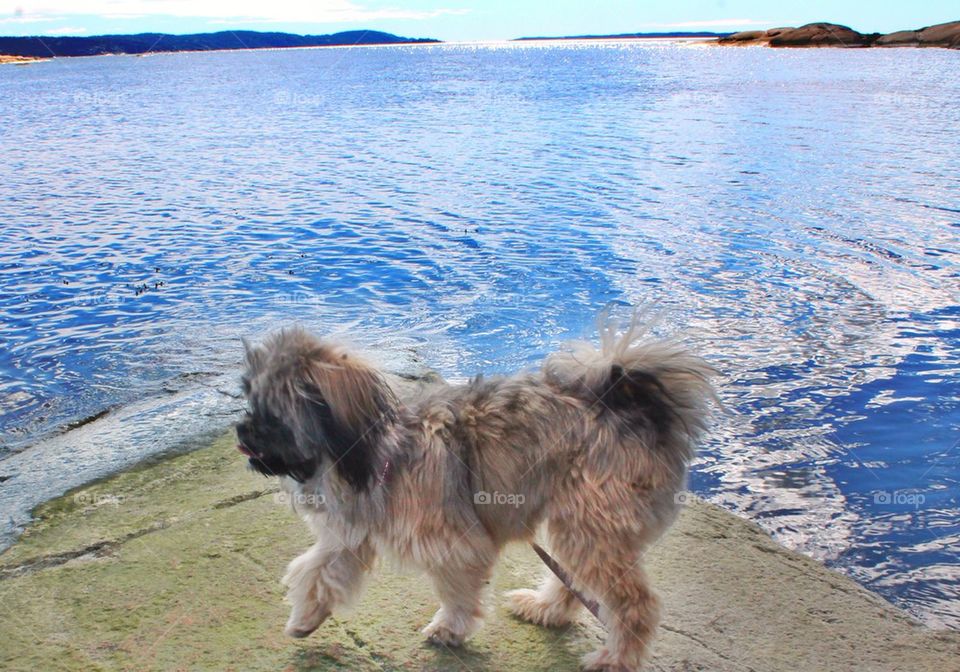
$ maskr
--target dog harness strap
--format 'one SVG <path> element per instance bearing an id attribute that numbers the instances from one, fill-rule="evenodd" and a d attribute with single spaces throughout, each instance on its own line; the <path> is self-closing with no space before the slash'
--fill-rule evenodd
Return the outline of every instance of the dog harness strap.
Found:
<path id="1" fill-rule="evenodd" d="M 534 542 L 531 542 L 531 546 L 544 563 L 557 577 L 565 586 L 597 619 L 602 621 L 599 614 L 599 606 L 597 602 L 587 597 L 573 587 L 570 577 L 554 558 L 547 553 L 541 546 Z"/>

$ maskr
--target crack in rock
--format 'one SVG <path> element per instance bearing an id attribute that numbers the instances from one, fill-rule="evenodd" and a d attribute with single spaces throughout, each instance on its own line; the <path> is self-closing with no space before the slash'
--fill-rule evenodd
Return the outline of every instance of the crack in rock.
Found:
<path id="1" fill-rule="evenodd" d="M 696 643 L 709 652 L 726 661 L 730 661 L 735 662 L 730 656 L 714 649 L 707 643 L 699 637 L 680 628 L 673 627 L 666 624 L 661 623 L 660 628 L 665 631 L 680 635 Z M 746 667 L 749 672 L 755 672 L 754 668 Z"/>
<path id="2" fill-rule="evenodd" d="M 279 490 L 272 489 L 257 490 L 240 494 L 230 498 L 215 503 L 212 508 L 216 510 L 232 507 L 241 503 L 262 497 L 264 495 L 277 492 Z"/>
<path id="3" fill-rule="evenodd" d="M 103 540 L 74 550 L 44 555 L 19 564 L 0 568 L 0 581 L 63 565 L 72 560 L 86 556 L 103 557 L 129 541 L 166 528 L 170 525 L 164 521 L 159 521 L 152 526 L 131 532 L 117 539 Z"/>

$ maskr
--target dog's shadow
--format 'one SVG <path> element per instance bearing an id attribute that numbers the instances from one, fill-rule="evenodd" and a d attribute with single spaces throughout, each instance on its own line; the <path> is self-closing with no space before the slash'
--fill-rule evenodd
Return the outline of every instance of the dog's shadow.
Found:
<path id="1" fill-rule="evenodd" d="M 425 672 L 498 672 L 519 668 L 527 672 L 562 672 L 579 670 L 579 657 L 586 649 L 577 645 L 587 633 L 578 627 L 553 629 L 532 625 L 510 616 L 504 616 L 504 626 L 486 634 L 482 631 L 463 647 L 453 648 L 405 638 L 398 642 L 395 632 L 388 634 L 380 641 L 368 641 L 346 624 L 339 628 L 345 644 L 319 642 L 298 648 L 292 656 L 286 669 L 293 672 L 372 671 L 398 672 L 410 670 Z"/>

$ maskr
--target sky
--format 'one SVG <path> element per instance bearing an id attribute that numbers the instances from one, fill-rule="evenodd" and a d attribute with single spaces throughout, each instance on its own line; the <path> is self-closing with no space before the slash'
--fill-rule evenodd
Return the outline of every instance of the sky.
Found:
<path id="1" fill-rule="evenodd" d="M 734 31 L 826 21 L 848 25 L 862 32 L 890 32 L 960 19 L 959 0 L 809 0 L 798 2 L 773 2 L 761 0 L 258 0 L 0 0 L 0 35 L 86 35 L 146 32 L 187 33 L 236 29 L 290 32 L 304 34 L 323 34 L 362 28 L 380 30 L 410 37 L 431 37 L 448 41 L 504 40 L 523 36 L 549 36 L 674 31 Z"/>

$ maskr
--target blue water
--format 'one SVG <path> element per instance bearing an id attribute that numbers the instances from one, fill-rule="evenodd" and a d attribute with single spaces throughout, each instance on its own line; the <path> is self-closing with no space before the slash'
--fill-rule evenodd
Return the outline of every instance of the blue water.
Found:
<path id="1" fill-rule="evenodd" d="M 302 50 L 89 58 L 0 68 L 0 322 L 0 515 L 15 533 L 34 501 L 168 445 L 174 434 L 223 428 L 232 418 L 240 335 L 255 337 L 289 320 L 352 340 L 392 367 L 430 365 L 452 379 L 531 366 L 564 339 L 585 335 L 602 306 L 659 302 L 662 332 L 683 337 L 722 370 L 721 395 L 726 405 L 691 477 L 694 492 L 757 522 L 783 543 L 839 568 L 934 626 L 960 627 L 960 85 L 957 52 L 942 50 L 815 50 L 713 49 L 674 45 L 573 43 Z M 64 427 L 106 409 L 107 417 L 64 434 Z"/>

